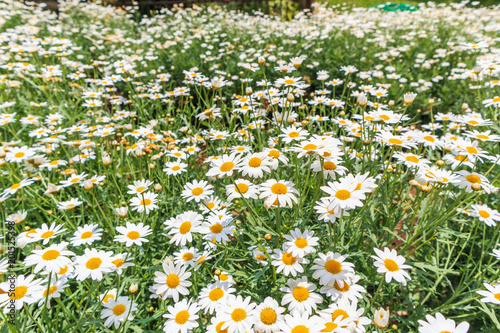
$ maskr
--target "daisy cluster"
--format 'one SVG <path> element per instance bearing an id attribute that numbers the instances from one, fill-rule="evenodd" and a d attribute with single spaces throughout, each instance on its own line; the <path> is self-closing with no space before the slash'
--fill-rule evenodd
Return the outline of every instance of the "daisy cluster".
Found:
<path id="1" fill-rule="evenodd" d="M 142 16 L 138 7 L 116 8 L 76 1 L 61 2 L 58 14 L 42 7 L 9 0 L 0 3 L 0 217 L 5 223 L 1 240 L 7 246 L 0 256 L 0 316 L 11 331 L 22 328 L 51 332 L 162 331 L 169 333 L 353 333 L 391 331 L 430 333 L 463 333 L 498 326 L 500 298 L 500 203 L 498 199 L 500 154 L 498 117 L 500 106 L 500 7 L 485 8 L 466 1 L 450 5 L 422 4 L 416 12 L 382 12 L 375 8 L 346 10 L 338 6 L 316 6 L 287 22 L 258 12 L 250 14 L 217 7 L 165 8 L 150 16 Z M 8 259 L 8 244 L 16 243 L 15 263 Z M 6 316 L 13 311 L 21 314 L 13 324 Z"/>

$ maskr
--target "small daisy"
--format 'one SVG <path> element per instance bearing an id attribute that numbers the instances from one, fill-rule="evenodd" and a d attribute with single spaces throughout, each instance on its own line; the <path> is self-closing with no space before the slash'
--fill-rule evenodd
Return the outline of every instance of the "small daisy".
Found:
<path id="1" fill-rule="evenodd" d="M 318 244 L 319 237 L 313 237 L 315 231 L 310 231 L 306 230 L 303 232 L 299 231 L 301 230 L 297 228 L 291 231 L 289 236 L 288 234 L 283 237 L 288 241 L 284 243 L 284 247 L 288 248 L 287 252 L 292 252 L 292 255 L 296 257 L 303 257 L 308 254 L 316 252 L 316 248 Z"/>
<path id="2" fill-rule="evenodd" d="M 218 281 L 208 285 L 201 290 L 199 296 L 199 303 L 201 307 L 205 313 L 213 314 L 217 310 L 226 303 L 227 297 L 236 291 L 234 288 L 231 288 L 229 283 L 225 282 Z"/>
<path id="3" fill-rule="evenodd" d="M 173 235 L 171 239 L 170 238 L 170 243 L 174 243 L 179 246 L 185 246 L 187 242 L 191 243 L 193 240 L 193 234 L 198 233 L 202 230 L 201 225 L 203 218 L 203 216 L 193 211 L 189 211 L 184 213 L 177 216 L 174 221 L 174 224 L 170 226 L 166 226 L 171 228 L 169 232 L 170 235 Z"/>
<path id="4" fill-rule="evenodd" d="M 304 271 L 302 264 L 308 264 L 309 260 L 305 259 L 305 258 L 293 256 L 292 253 L 287 251 L 288 249 L 283 245 L 283 250 L 277 249 L 274 250 L 274 254 L 270 257 L 273 259 L 272 264 L 277 267 L 276 272 L 279 273 L 282 271 L 285 276 L 291 275 L 293 276 L 297 276 L 297 273 L 303 273 Z"/>
<path id="5" fill-rule="evenodd" d="M 264 173 L 270 173 L 271 169 L 270 167 L 271 163 L 268 158 L 266 153 L 255 153 L 247 155 L 239 164 L 238 168 L 241 172 L 242 176 L 247 176 L 256 178 L 260 178 L 264 176 Z"/>
<path id="6" fill-rule="evenodd" d="M 116 227 L 117 232 L 121 234 L 114 237 L 114 241 L 117 241 L 121 243 L 126 243 L 125 246 L 128 247 L 132 246 L 133 244 L 141 246 L 143 242 L 150 242 L 145 237 L 153 233 L 149 226 L 145 226 L 142 222 L 137 225 L 127 222 L 125 227 L 120 226 Z"/>
<path id="7" fill-rule="evenodd" d="M 161 294 L 164 300 L 168 298 L 173 298 L 174 302 L 178 302 L 179 298 L 179 294 L 182 295 L 188 295 L 189 291 L 188 288 L 193 284 L 188 280 L 192 273 L 186 271 L 186 267 L 184 266 L 172 264 L 168 265 L 164 263 L 162 264 L 164 272 L 157 271 L 155 274 L 156 278 L 153 280 L 157 283 L 154 287 L 157 294 Z"/>
<path id="8" fill-rule="evenodd" d="M 349 210 L 354 208 L 363 206 L 362 200 L 366 199 L 365 198 L 365 194 L 357 189 L 357 184 L 351 182 L 346 179 L 340 182 L 328 182 L 328 186 L 322 186 L 321 189 L 329 195 L 330 203 L 327 208 L 330 210 L 336 208 Z"/>
<path id="9" fill-rule="evenodd" d="M 35 279 L 35 275 L 23 276 L 25 275 L 20 275 L 15 278 L 15 282 L 12 282 L 12 279 L 6 282 L 0 283 L 0 303 L 0 307 L 4 307 L 4 314 L 8 313 L 11 309 L 10 304 L 14 303 L 15 310 L 21 310 L 24 304 L 32 304 L 38 301 L 39 291 L 41 288 L 41 279 Z M 15 286 L 12 290 L 11 284 Z"/>
<path id="10" fill-rule="evenodd" d="M 497 284 L 491 285 L 487 283 L 484 283 L 484 285 L 488 291 L 482 290 L 477 291 L 478 294 L 485 297 L 486 298 L 481 299 L 481 302 L 486 303 L 491 303 L 495 304 L 500 305 L 500 284 Z"/>
<path id="11" fill-rule="evenodd" d="M 112 262 L 112 252 L 99 251 L 95 249 L 86 248 L 84 254 L 76 258 L 75 265 L 75 272 L 77 280 L 82 281 L 90 277 L 94 280 L 101 281 L 103 277 L 103 273 L 109 273 L 113 271 L 114 265 Z"/>
<path id="12" fill-rule="evenodd" d="M 337 282 L 341 289 L 344 285 L 344 280 L 351 279 L 354 275 L 354 270 L 353 268 L 354 264 L 345 261 L 348 255 L 343 256 L 338 253 L 328 252 L 326 255 L 322 253 L 317 254 L 321 257 L 314 260 L 315 265 L 312 266 L 313 271 L 314 269 L 313 278 L 320 279 L 319 283 L 322 285 L 326 285 L 332 283 Z"/>
<path id="13" fill-rule="evenodd" d="M 163 315 L 163 317 L 168 319 L 165 323 L 163 328 L 166 333 L 174 332 L 183 333 L 187 333 L 192 331 L 192 329 L 198 327 L 199 325 L 197 321 L 199 317 L 197 314 L 199 312 L 200 308 L 196 302 L 192 303 L 184 298 L 182 301 L 178 302 L 173 306 L 168 306 L 167 311 L 169 312 Z"/>
<path id="14" fill-rule="evenodd" d="M 78 227 L 70 241 L 72 246 L 79 246 L 84 244 L 91 245 L 95 241 L 101 239 L 102 233 L 103 230 L 99 228 L 98 224 L 93 224 L 91 225 L 85 225 L 82 227 Z"/>
<path id="15" fill-rule="evenodd" d="M 41 285 L 40 288 L 38 296 L 35 297 L 39 299 L 38 307 L 43 306 L 47 299 L 47 308 L 50 308 L 50 300 L 54 298 L 58 298 L 61 296 L 61 292 L 64 292 L 65 287 L 66 288 L 70 286 L 67 283 L 67 279 L 61 279 L 57 280 L 55 279 L 51 281 L 50 288 L 47 283 L 47 285 Z"/>
<path id="16" fill-rule="evenodd" d="M 228 196 L 227 200 L 230 201 L 241 198 L 242 197 L 246 199 L 257 199 L 259 195 L 259 191 L 256 185 L 245 179 L 239 179 L 234 181 L 234 185 L 226 185 L 226 195 Z"/>
<path id="17" fill-rule="evenodd" d="M 207 181 L 202 180 L 200 181 L 195 180 L 191 183 L 186 183 L 182 192 L 181 196 L 186 199 L 187 202 L 194 200 L 197 202 L 199 202 L 207 197 L 213 193 L 213 186 L 209 185 Z"/>
<path id="18" fill-rule="evenodd" d="M 179 162 L 167 162 L 163 171 L 167 173 L 167 175 L 171 176 L 175 176 L 188 171 L 187 170 L 188 165 L 184 163 L 177 161 Z"/>
<path id="19" fill-rule="evenodd" d="M 137 310 L 137 304 L 133 302 L 126 296 L 122 296 L 115 299 L 109 299 L 107 303 L 103 303 L 103 308 L 101 312 L 101 319 L 107 318 L 103 324 L 107 327 L 114 326 L 115 329 L 118 329 L 122 323 L 133 319 L 131 313 Z"/>
<path id="20" fill-rule="evenodd" d="M 472 216 L 480 218 L 479 219 L 479 220 L 485 223 L 489 226 L 496 226 L 496 222 L 494 221 L 500 221 L 500 213 L 496 210 L 490 208 L 486 205 L 471 205 L 472 211 Z"/>
<path id="21" fill-rule="evenodd" d="M 307 277 L 303 277 L 295 280 L 291 279 L 287 281 L 288 286 L 280 289 L 282 292 L 286 293 L 283 297 L 281 303 L 283 305 L 289 304 L 288 309 L 290 313 L 297 312 L 300 314 L 306 313 L 310 316 L 319 304 L 323 302 L 323 298 L 318 294 L 313 292 L 317 286 L 307 281 Z"/>
<path id="22" fill-rule="evenodd" d="M 61 210 L 71 210 L 78 206 L 84 203 L 76 198 L 71 198 L 70 200 L 62 202 L 58 202 L 58 208 Z"/>
<path id="23" fill-rule="evenodd" d="M 437 313 L 434 317 L 430 315 L 426 315 L 426 321 L 418 320 L 420 326 L 418 329 L 420 333 L 440 333 L 444 332 L 455 333 L 467 333 L 469 329 L 470 325 L 466 322 L 462 322 L 457 326 L 454 320 L 450 319 L 446 319 L 441 313 Z"/>
<path id="24" fill-rule="evenodd" d="M 37 273 L 43 269 L 49 272 L 57 273 L 63 268 L 68 265 L 72 263 L 72 261 L 68 256 L 74 256 L 74 253 L 65 249 L 69 243 L 65 242 L 61 242 L 60 244 L 54 244 L 45 249 L 41 250 L 33 250 L 31 255 L 27 256 L 24 261 L 25 266 L 32 266 L 36 265 L 34 269 L 34 273 Z"/>
<path id="25" fill-rule="evenodd" d="M 115 272 L 119 275 L 121 275 L 122 274 L 124 269 L 128 267 L 134 266 L 136 265 L 132 262 L 134 258 L 130 257 L 127 253 L 121 253 L 123 254 L 118 254 L 112 257 L 111 259 L 112 264 L 114 265 L 113 270 Z"/>
<path id="26" fill-rule="evenodd" d="M 250 331 L 254 323 L 254 319 L 252 315 L 252 310 L 256 307 L 256 303 L 251 303 L 251 298 L 249 297 L 243 299 L 241 295 L 236 297 L 231 295 L 228 299 L 227 304 L 221 308 L 218 312 L 221 320 L 225 321 L 224 325 L 221 326 L 221 331 L 226 330 L 227 328 L 228 333 L 241 333 Z"/>
<path id="27" fill-rule="evenodd" d="M 224 176 L 231 177 L 236 170 L 241 161 L 241 157 L 239 153 L 233 153 L 230 155 L 223 155 L 211 161 L 211 167 L 209 171 L 205 174 L 210 177 L 219 177 Z"/>
<path id="28" fill-rule="evenodd" d="M 270 179 L 260 185 L 260 189 L 261 193 L 258 198 L 263 198 L 272 205 L 282 207 L 293 206 L 293 202 L 298 203 L 296 194 L 300 193 L 294 188 L 294 184 L 292 182 L 281 180 L 277 181 L 273 179 Z"/>
<path id="29" fill-rule="evenodd" d="M 137 181 L 134 181 L 133 185 L 129 185 L 127 186 L 129 190 L 127 193 L 133 195 L 138 195 L 143 193 L 147 191 L 149 187 L 150 186 L 154 183 L 153 182 L 148 180 L 141 180 Z"/>
<path id="30" fill-rule="evenodd" d="M 396 250 L 391 250 L 386 247 L 383 252 L 375 247 L 374 250 L 377 254 L 376 256 L 372 255 L 371 257 L 376 260 L 374 264 L 377 269 L 377 273 L 385 273 L 385 280 L 388 284 L 394 279 L 399 282 L 406 286 L 406 279 L 411 280 L 410 276 L 405 270 L 412 267 L 404 264 L 406 260 L 404 257 L 397 254 Z"/>
<path id="31" fill-rule="evenodd" d="M 42 240 L 42 245 L 47 245 L 50 240 L 51 239 L 55 238 L 57 235 L 62 233 L 66 231 L 67 230 L 62 228 L 64 224 L 58 225 L 54 224 L 53 222 L 50 226 L 50 227 L 45 224 L 44 224 L 39 228 L 37 228 L 32 236 L 32 240 L 29 242 L 36 242 L 40 240 Z"/>
<path id="32" fill-rule="evenodd" d="M 285 308 L 280 306 L 278 302 L 274 298 L 267 296 L 264 301 L 260 304 L 253 310 L 252 314 L 255 319 L 254 331 L 259 332 L 275 333 L 281 331 L 278 325 L 284 318 Z"/>
<path id="33" fill-rule="evenodd" d="M 135 197 L 130 200 L 133 212 L 134 211 L 136 211 L 141 214 L 144 210 L 148 215 L 150 211 L 160 208 L 155 204 L 159 201 L 156 199 L 159 195 L 152 192 L 145 192 L 136 197 Z"/>
<path id="34" fill-rule="evenodd" d="M 289 314 L 285 315 L 284 320 L 278 324 L 281 330 L 281 333 L 295 333 L 299 332 L 310 333 L 319 333 L 325 326 L 325 321 L 321 318 L 317 316 L 310 316 L 306 311 L 300 315 L 296 313 L 291 315 Z"/>

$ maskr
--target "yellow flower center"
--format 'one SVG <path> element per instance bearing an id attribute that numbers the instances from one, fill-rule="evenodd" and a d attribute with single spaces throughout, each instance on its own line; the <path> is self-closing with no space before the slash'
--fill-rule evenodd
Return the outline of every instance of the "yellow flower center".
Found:
<path id="1" fill-rule="evenodd" d="M 261 322 L 267 325 L 271 325 L 275 323 L 277 319 L 277 316 L 276 311 L 270 308 L 266 308 L 262 310 L 260 314 L 260 318 Z"/>
<path id="2" fill-rule="evenodd" d="M 308 144 L 306 145 L 301 149 L 309 151 L 311 150 L 314 150 L 318 148 L 318 146 L 313 144 Z"/>
<path id="3" fill-rule="evenodd" d="M 228 172 L 232 170 L 234 168 L 235 164 L 232 162 L 224 162 L 220 167 L 220 171 L 223 172 Z"/>
<path id="4" fill-rule="evenodd" d="M 305 248 L 308 244 L 307 240 L 301 237 L 301 238 L 296 239 L 295 242 L 294 242 L 297 247 L 301 249 Z"/>
<path id="5" fill-rule="evenodd" d="M 143 192 L 146 188 L 147 187 L 140 187 L 136 189 L 136 192 L 139 193 Z"/>
<path id="6" fill-rule="evenodd" d="M 341 319 L 349 318 L 349 317 L 348 313 L 344 310 L 340 309 L 336 309 L 332 314 L 332 321 L 335 321 L 338 317 L 342 316 Z"/>
<path id="7" fill-rule="evenodd" d="M 185 324 L 188 320 L 190 316 L 189 312 L 187 310 L 183 310 L 179 312 L 178 312 L 176 316 L 175 317 L 175 322 L 180 325 L 181 325 Z"/>
<path id="8" fill-rule="evenodd" d="M 172 289 L 177 287 L 180 283 L 180 280 L 178 275 L 174 274 L 169 274 L 167 277 L 166 282 L 167 286 Z"/>
<path id="9" fill-rule="evenodd" d="M 126 310 L 126 306 L 122 304 L 119 304 L 115 306 L 114 305 L 113 312 L 115 316 L 119 316 L 123 314 Z"/>
<path id="10" fill-rule="evenodd" d="M 81 239 L 87 239 L 91 237 L 92 237 L 93 233 L 91 231 L 87 231 L 83 233 L 82 232 Z"/>
<path id="11" fill-rule="evenodd" d="M 181 169 L 181 167 L 179 166 L 176 166 L 172 167 L 173 172 L 174 171 L 177 171 Z"/>
<path id="12" fill-rule="evenodd" d="M 102 261 L 100 258 L 96 257 L 89 259 L 86 264 L 86 268 L 92 270 L 98 269 L 102 263 Z"/>
<path id="13" fill-rule="evenodd" d="M 406 161 L 408 161 L 414 163 L 419 163 L 419 159 L 417 157 L 413 156 L 408 156 L 406 157 Z"/>
<path id="14" fill-rule="evenodd" d="M 308 328 L 304 325 L 296 325 L 291 331 L 291 333 L 308 333 L 310 332 L 309 328 Z"/>
<path id="15" fill-rule="evenodd" d="M 351 192 L 347 191 L 349 190 L 341 189 L 335 193 L 335 197 L 340 200 L 346 200 L 350 198 L 351 196 Z"/>
<path id="16" fill-rule="evenodd" d="M 16 158 L 20 158 L 24 156 L 26 154 L 23 152 L 18 152 L 14 155 Z"/>
<path id="17" fill-rule="evenodd" d="M 10 294 L 9 298 L 15 300 L 19 300 L 23 298 L 26 294 L 28 290 L 29 289 L 25 286 L 19 286 L 14 289 L 13 293 L 10 293 Z"/>
<path id="18" fill-rule="evenodd" d="M 299 133 L 295 131 L 291 132 L 287 135 L 291 138 L 295 138 L 299 136 Z"/>
<path id="19" fill-rule="evenodd" d="M 41 236 L 41 238 L 45 239 L 49 238 L 55 234 L 55 232 L 53 231 L 48 231 L 44 233 Z"/>
<path id="20" fill-rule="evenodd" d="M 500 293 L 496 293 L 495 295 L 494 293 L 494 298 L 500 301 Z"/>
<path id="21" fill-rule="evenodd" d="M 235 186 L 235 191 L 238 192 L 238 190 L 243 194 L 244 194 L 248 191 L 249 187 L 245 184 L 244 183 L 240 183 Z"/>
<path id="22" fill-rule="evenodd" d="M 271 189 L 272 193 L 280 195 L 285 194 L 288 192 L 288 189 L 286 185 L 279 183 L 277 183 L 273 185 L 272 184 Z"/>
<path id="23" fill-rule="evenodd" d="M 247 314 L 245 310 L 240 308 L 236 308 L 231 314 L 231 317 L 234 322 L 239 322 L 244 320 L 247 316 Z"/>
<path id="24" fill-rule="evenodd" d="M 336 260 L 327 260 L 325 264 L 325 270 L 326 270 L 330 273 L 336 275 L 334 274 L 339 274 L 342 270 L 342 266 L 340 262 Z"/>
<path id="25" fill-rule="evenodd" d="M 483 218 L 489 218 L 490 216 L 490 215 L 487 211 L 483 210 L 479 210 L 481 211 L 478 211 L 478 214 Z"/>
<path id="26" fill-rule="evenodd" d="M 300 286 L 293 289 L 293 296 L 298 302 L 302 302 L 308 299 L 309 297 L 309 292 L 307 288 Z"/>
<path id="27" fill-rule="evenodd" d="M 19 183 L 15 183 L 17 184 L 13 184 L 11 187 L 11 190 L 13 190 L 18 188 L 22 185 Z"/>
<path id="28" fill-rule="evenodd" d="M 271 150 L 269 153 L 269 157 L 271 157 L 275 159 L 279 158 L 280 156 L 280 152 L 276 150 Z"/>
<path id="29" fill-rule="evenodd" d="M 249 166 L 255 168 L 259 167 L 261 165 L 262 161 L 261 159 L 257 157 L 254 157 L 250 159 L 248 163 Z"/>
<path id="30" fill-rule="evenodd" d="M 42 255 L 42 259 L 46 260 L 47 261 L 53 260 L 59 257 L 61 253 L 59 251 L 55 250 L 48 250 Z"/>
<path id="31" fill-rule="evenodd" d="M 215 327 L 216 333 L 226 333 L 228 332 L 228 328 L 227 328 L 223 330 L 220 328 L 226 323 L 224 322 L 219 322 L 221 323 L 217 324 L 216 329 Z"/>
<path id="32" fill-rule="evenodd" d="M 431 136 L 424 136 L 423 139 L 430 142 L 435 142 L 435 139 Z"/>
<path id="33" fill-rule="evenodd" d="M 223 228 L 221 224 L 215 224 L 210 227 L 210 231 L 215 234 L 218 234 L 222 232 Z"/>
<path id="34" fill-rule="evenodd" d="M 332 322 L 328 322 L 326 323 L 325 324 L 325 328 L 320 332 L 331 332 L 335 330 L 338 326 L 338 325 Z"/>
<path id="35" fill-rule="evenodd" d="M 388 142 L 392 144 L 399 145 L 403 144 L 403 141 L 399 139 L 393 138 L 389 139 Z"/>
<path id="36" fill-rule="evenodd" d="M 198 196 L 200 195 L 204 192 L 203 188 L 200 187 L 196 187 L 198 188 L 194 188 L 192 191 L 192 193 L 194 196 Z"/>
<path id="37" fill-rule="evenodd" d="M 297 258 L 293 256 L 291 252 L 286 252 L 288 253 L 284 253 L 282 257 L 282 260 L 285 265 L 293 265 L 295 263 L 296 259 Z"/>
<path id="38" fill-rule="evenodd" d="M 192 253 L 188 252 L 186 253 L 184 253 L 182 257 L 183 260 L 185 261 L 189 261 L 193 259 L 194 255 Z"/>
<path id="39" fill-rule="evenodd" d="M 151 204 L 153 202 L 149 199 L 143 199 L 145 200 L 141 200 L 140 204 L 143 206 L 147 206 Z"/>
<path id="40" fill-rule="evenodd" d="M 108 294 L 103 298 L 103 302 L 106 303 L 108 303 L 110 299 L 114 299 L 114 295 L 110 294 Z"/>
<path id="41" fill-rule="evenodd" d="M 52 295 L 55 291 L 57 291 L 58 288 L 56 286 L 52 286 L 49 288 L 44 290 L 43 295 L 43 297 L 47 297 L 47 292 L 48 290 L 48 295 Z"/>
<path id="42" fill-rule="evenodd" d="M 337 282 L 336 280 L 334 283 L 334 288 L 338 290 L 338 291 L 345 292 L 349 290 L 350 288 L 350 286 L 345 282 L 347 281 L 343 280 L 344 284 L 345 285 L 341 288 Z"/>
<path id="43" fill-rule="evenodd" d="M 335 164 L 336 163 L 334 163 L 330 161 L 327 161 L 323 163 L 323 168 L 326 170 L 335 170 L 337 168 Z"/>
<path id="44" fill-rule="evenodd" d="M 122 259 L 117 259 L 111 262 L 117 267 L 117 268 L 121 266 L 124 262 L 124 260 Z"/>
<path id="45" fill-rule="evenodd" d="M 211 290 L 208 296 L 211 301 L 217 301 L 223 297 L 224 295 L 224 291 L 220 288 L 216 288 L 212 290 Z"/>
<path id="46" fill-rule="evenodd" d="M 477 182 L 477 184 L 481 183 L 481 180 L 479 176 L 472 174 L 470 174 L 465 177 L 468 182 L 476 184 Z"/>
<path id="47" fill-rule="evenodd" d="M 384 262 L 384 264 L 388 271 L 392 272 L 399 271 L 399 267 L 397 263 L 394 260 L 390 259 L 385 259 Z"/>
<path id="48" fill-rule="evenodd" d="M 179 231 L 181 234 L 185 234 L 189 232 L 190 232 L 191 228 L 191 222 L 189 221 L 185 221 L 187 222 L 182 223 L 179 229 Z"/>
<path id="49" fill-rule="evenodd" d="M 140 237 L 140 233 L 136 231 L 129 231 L 131 232 L 127 233 L 127 237 L 130 239 L 134 240 L 139 238 Z"/>
<path id="50" fill-rule="evenodd" d="M 471 154 L 477 154 L 478 152 L 478 151 L 475 147 L 471 146 L 467 147 L 466 148 L 467 152 L 469 152 Z"/>

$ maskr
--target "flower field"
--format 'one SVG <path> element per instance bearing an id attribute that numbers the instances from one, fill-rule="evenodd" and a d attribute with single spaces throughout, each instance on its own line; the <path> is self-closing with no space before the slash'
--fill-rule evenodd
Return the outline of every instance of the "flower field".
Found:
<path id="1" fill-rule="evenodd" d="M 373 8 L 346 8 L 318 5 L 288 21 L 258 12 L 244 13 L 215 6 L 164 9 L 146 16 L 136 8 L 117 9 L 93 3 L 61 2 L 57 13 L 15 1 L 0 2 L 0 218 L 2 222 L 0 265 L 0 332 L 320 333 L 389 332 L 451 333 L 500 332 L 500 122 L 500 7 L 481 7 L 477 3 L 421 4 L 417 11 L 386 12 Z"/>

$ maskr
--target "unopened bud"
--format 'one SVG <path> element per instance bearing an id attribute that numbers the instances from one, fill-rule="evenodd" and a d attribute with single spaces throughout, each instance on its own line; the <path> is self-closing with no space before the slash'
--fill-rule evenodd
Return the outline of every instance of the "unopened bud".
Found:
<path id="1" fill-rule="evenodd" d="M 89 180 L 85 180 L 83 183 L 83 188 L 84 186 L 85 190 L 89 190 L 93 189 L 93 183 Z"/>
<path id="2" fill-rule="evenodd" d="M 251 95 L 253 92 L 252 87 L 246 87 L 246 92 L 245 90 L 246 94 L 247 95 Z"/>
<path id="3" fill-rule="evenodd" d="M 260 56 L 262 57 L 258 57 L 258 64 L 260 65 L 264 65 L 266 61 L 264 57 Z"/>
<path id="4" fill-rule="evenodd" d="M 154 189 L 156 192 L 160 192 L 162 190 L 162 186 L 160 184 L 156 184 L 154 185 Z"/>
<path id="5" fill-rule="evenodd" d="M 440 166 L 440 167 L 445 165 L 445 162 L 442 160 L 438 160 L 437 162 L 436 160 L 436 165 Z"/>
<path id="6" fill-rule="evenodd" d="M 131 284 L 128 290 L 131 294 L 135 294 L 138 290 L 138 284 L 133 284 L 135 283 Z"/>
<path id="7" fill-rule="evenodd" d="M 102 158 L 103 163 L 106 167 L 107 166 L 111 164 L 111 159 L 109 155 L 104 155 Z"/>
<path id="8" fill-rule="evenodd" d="M 269 234 L 265 234 L 264 238 L 268 241 L 272 239 L 272 235 L 268 233 Z"/>
<path id="9" fill-rule="evenodd" d="M 476 183 L 475 183 L 471 185 L 472 190 L 476 191 L 480 191 L 482 188 L 480 184 Z"/>

